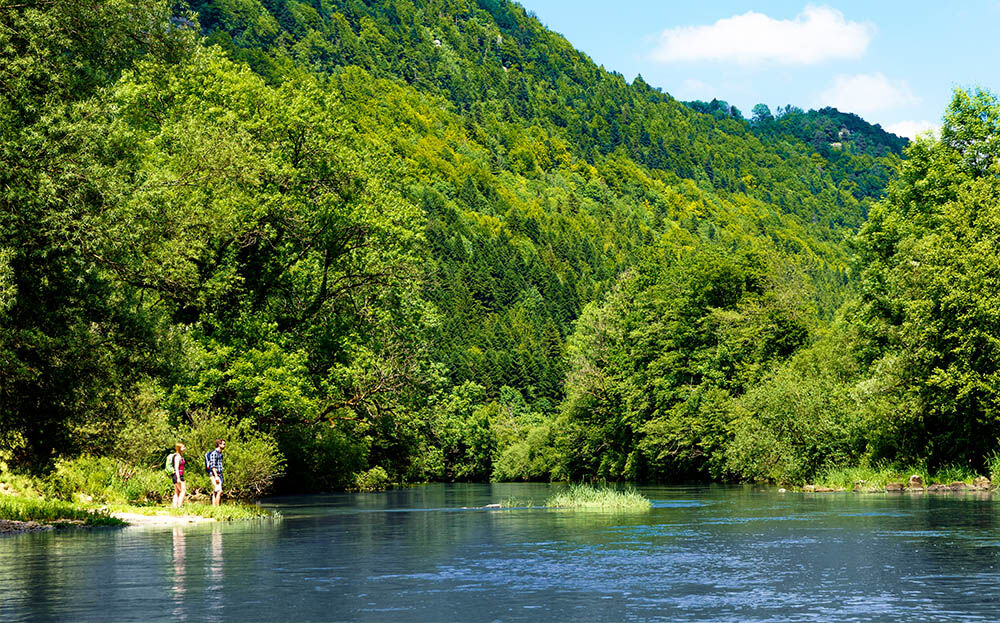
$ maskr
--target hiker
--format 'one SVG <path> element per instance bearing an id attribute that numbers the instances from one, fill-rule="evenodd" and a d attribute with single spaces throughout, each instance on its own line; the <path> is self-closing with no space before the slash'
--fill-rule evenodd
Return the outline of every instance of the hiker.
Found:
<path id="1" fill-rule="evenodd" d="M 223 472 L 222 455 L 226 444 L 225 440 L 217 439 L 215 449 L 206 454 L 206 468 L 209 474 L 213 489 L 211 496 L 213 506 L 220 506 L 223 482 Z"/>
<path id="2" fill-rule="evenodd" d="M 183 443 L 179 442 L 175 444 L 175 452 L 169 456 L 168 461 L 171 468 L 171 477 L 174 484 L 174 492 L 172 502 L 172 506 L 178 508 L 183 504 L 186 491 L 186 487 L 184 479 L 185 460 L 182 453 L 187 449 Z"/>

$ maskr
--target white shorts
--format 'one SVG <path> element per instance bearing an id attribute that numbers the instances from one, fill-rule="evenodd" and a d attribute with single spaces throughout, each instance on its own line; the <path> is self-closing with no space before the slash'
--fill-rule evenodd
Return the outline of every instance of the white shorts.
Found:
<path id="1" fill-rule="evenodd" d="M 213 486 L 213 491 L 217 493 L 222 493 L 222 486 L 223 482 L 221 477 L 209 476 Z"/>

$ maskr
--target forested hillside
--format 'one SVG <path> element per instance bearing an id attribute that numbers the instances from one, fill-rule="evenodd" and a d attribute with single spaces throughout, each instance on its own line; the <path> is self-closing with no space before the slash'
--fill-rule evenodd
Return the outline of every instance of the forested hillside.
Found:
<path id="1" fill-rule="evenodd" d="M 897 456 L 885 447 L 872 452 L 858 428 L 781 436 L 835 400 L 851 423 L 859 403 L 847 384 L 863 381 L 896 334 L 858 329 L 855 317 L 899 319 L 877 304 L 875 224 L 858 240 L 865 259 L 852 270 L 852 241 L 871 209 L 884 215 L 902 189 L 876 204 L 901 162 L 901 142 L 856 118 L 830 109 L 741 118 L 681 104 L 666 93 L 600 68 L 515 3 L 485 0 L 406 0 L 322 2 L 219 0 L 174 4 L 152 0 L 120 0 L 99 4 L 72 1 L 0 8 L 0 132 L 0 398 L 0 458 L 37 471 L 50 470 L 54 459 L 90 454 L 154 466 L 174 442 L 218 431 L 287 465 L 285 488 L 328 489 L 364 483 L 465 479 L 573 479 L 804 478 L 832 461 Z M 815 402 L 761 431 L 762 411 L 779 418 L 786 385 L 805 366 L 817 365 Z M 785 456 L 782 470 L 760 464 L 769 434 Z M 929 457 L 927 448 L 910 444 L 905 459 Z"/>

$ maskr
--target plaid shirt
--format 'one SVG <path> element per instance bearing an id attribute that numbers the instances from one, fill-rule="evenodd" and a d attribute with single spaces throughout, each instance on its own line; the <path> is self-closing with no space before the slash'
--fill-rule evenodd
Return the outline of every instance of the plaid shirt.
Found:
<path id="1" fill-rule="evenodd" d="M 211 470 L 214 468 L 217 474 L 221 476 L 223 472 L 222 454 L 217 448 L 208 453 L 208 462 L 209 472 L 211 475 Z"/>

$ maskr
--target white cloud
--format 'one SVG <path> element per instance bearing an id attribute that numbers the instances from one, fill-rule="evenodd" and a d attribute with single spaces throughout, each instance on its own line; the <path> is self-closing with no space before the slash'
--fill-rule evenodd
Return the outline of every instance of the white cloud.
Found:
<path id="1" fill-rule="evenodd" d="M 940 133 L 940 124 L 925 120 L 904 120 L 884 127 L 885 130 L 896 135 L 903 136 L 913 139 L 919 134 L 929 131 L 936 136 Z"/>
<path id="2" fill-rule="evenodd" d="M 827 7 L 808 6 L 792 20 L 778 20 L 761 13 L 751 12 L 719 20 L 712 25 L 681 27 L 665 30 L 660 36 L 658 45 L 652 53 L 652 58 L 659 62 L 713 61 L 752 64 L 770 62 L 789 65 L 809 65 L 832 59 L 855 59 L 863 56 L 876 28 L 870 23 L 848 22 L 840 11 Z"/>
<path id="3" fill-rule="evenodd" d="M 842 75 L 836 77 L 832 86 L 821 93 L 816 103 L 820 106 L 832 106 L 843 112 L 851 112 L 863 116 L 887 110 L 919 104 L 921 99 L 913 94 L 906 82 L 901 80 L 890 80 L 880 72 L 872 74 Z"/>

